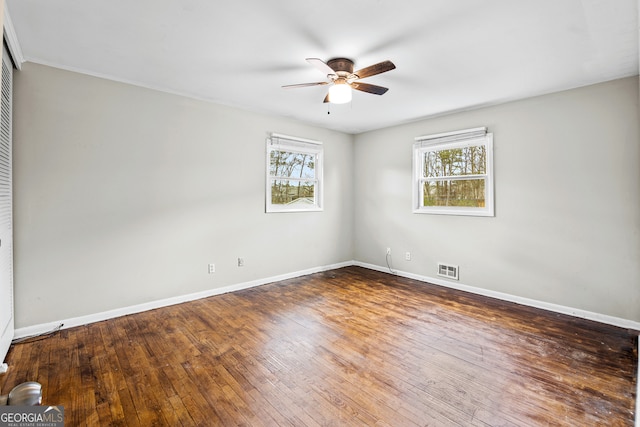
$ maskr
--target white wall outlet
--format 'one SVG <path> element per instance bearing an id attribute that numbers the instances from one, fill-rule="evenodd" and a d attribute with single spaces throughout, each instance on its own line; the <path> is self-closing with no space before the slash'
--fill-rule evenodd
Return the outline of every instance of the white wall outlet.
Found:
<path id="1" fill-rule="evenodd" d="M 211 274 L 215 273 L 215 264 L 211 263 L 209 263 L 208 266 L 208 273 Z"/>
<path id="2" fill-rule="evenodd" d="M 388 247 L 386 249 L 386 255 L 391 255 L 391 249 L 392 248 Z"/>
<path id="3" fill-rule="evenodd" d="M 237 260 L 238 267 L 240 267 L 244 266 L 244 258 L 239 257 Z"/>
<path id="4" fill-rule="evenodd" d="M 409 252 L 405 252 L 405 260 L 407 261 L 411 261 L 411 253 Z"/>

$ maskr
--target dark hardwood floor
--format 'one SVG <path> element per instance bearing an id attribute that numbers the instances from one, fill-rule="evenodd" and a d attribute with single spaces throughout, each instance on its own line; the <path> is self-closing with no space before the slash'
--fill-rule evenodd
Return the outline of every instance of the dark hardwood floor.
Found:
<path id="1" fill-rule="evenodd" d="M 28 379 L 43 384 L 43 404 L 64 405 L 67 426 L 263 426 L 632 426 L 634 421 L 637 366 L 637 332 L 516 305 L 356 267 L 348 267 L 65 330 L 47 338 L 13 345 L 8 355 L 9 373 L 0 376 L 1 393 Z"/>

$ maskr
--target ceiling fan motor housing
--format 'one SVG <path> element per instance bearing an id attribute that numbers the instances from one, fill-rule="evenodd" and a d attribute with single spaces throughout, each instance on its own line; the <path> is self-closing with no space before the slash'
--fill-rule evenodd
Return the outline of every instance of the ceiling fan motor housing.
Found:
<path id="1" fill-rule="evenodd" d="M 328 61 L 326 64 L 340 76 L 344 77 L 353 74 L 354 63 L 350 60 L 345 58 L 335 58 Z"/>

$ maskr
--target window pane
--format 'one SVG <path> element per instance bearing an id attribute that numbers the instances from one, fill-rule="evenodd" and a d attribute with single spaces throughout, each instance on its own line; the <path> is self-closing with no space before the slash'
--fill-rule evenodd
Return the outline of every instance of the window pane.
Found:
<path id="1" fill-rule="evenodd" d="M 295 204 L 300 205 L 311 205 L 315 204 L 315 200 L 314 196 L 315 192 L 315 181 L 280 180 L 272 180 L 271 189 L 271 203 L 275 205 L 291 205 Z"/>
<path id="2" fill-rule="evenodd" d="M 486 151 L 485 146 L 472 146 L 463 148 L 424 152 L 423 167 L 423 177 L 461 176 L 486 173 Z"/>
<path id="3" fill-rule="evenodd" d="M 273 150 L 270 154 L 270 176 L 304 178 L 315 178 L 315 156 L 311 154 L 307 154 Z"/>
<path id="4" fill-rule="evenodd" d="M 485 207 L 485 179 L 472 179 L 470 180 L 452 180 L 430 181 L 423 183 L 423 206 L 443 206 L 466 207 Z"/>

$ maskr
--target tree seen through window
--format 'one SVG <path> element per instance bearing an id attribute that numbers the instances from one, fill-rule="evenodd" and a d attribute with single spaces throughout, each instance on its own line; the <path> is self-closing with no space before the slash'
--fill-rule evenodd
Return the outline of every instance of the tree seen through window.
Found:
<path id="1" fill-rule="evenodd" d="M 301 203 L 306 201 L 310 203 L 314 203 L 315 175 L 315 156 L 311 154 L 292 152 L 288 151 L 272 150 L 270 154 L 271 198 L 271 203 L 277 205 L 284 205 L 296 202 Z"/>
<path id="2" fill-rule="evenodd" d="M 482 145 L 451 149 L 424 152 L 423 167 L 423 206 L 444 206 L 485 207 L 485 182 L 484 175 L 486 171 L 486 147 Z M 457 177 L 466 177 L 469 179 L 461 179 Z"/>

